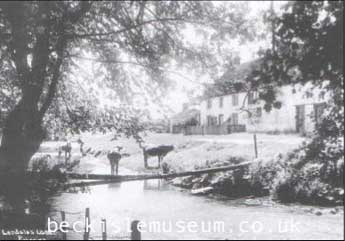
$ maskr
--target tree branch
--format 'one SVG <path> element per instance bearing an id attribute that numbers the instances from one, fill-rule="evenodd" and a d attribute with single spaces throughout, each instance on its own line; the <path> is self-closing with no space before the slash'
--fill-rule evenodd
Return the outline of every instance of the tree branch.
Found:
<path id="1" fill-rule="evenodd" d="M 92 61 L 101 63 L 116 64 L 127 64 L 139 66 L 147 69 L 151 67 L 145 64 L 131 61 L 127 61 L 111 60 L 103 60 L 91 58 L 79 56 L 74 55 L 70 55 L 69 57 L 81 59 L 89 61 Z M 202 84 L 191 79 L 176 71 L 167 69 L 160 68 L 161 70 L 165 72 L 174 74 L 179 76 L 189 81 L 197 84 L 202 85 Z"/>
<path id="2" fill-rule="evenodd" d="M 58 40 L 56 50 L 57 48 L 57 59 L 53 71 L 52 75 L 51 82 L 48 88 L 48 92 L 46 97 L 39 112 L 42 118 L 49 108 L 54 98 L 56 93 L 59 80 L 61 73 L 60 69 L 63 62 L 64 56 L 64 52 L 67 45 L 67 39 L 65 35 L 66 21 L 71 23 L 75 23 L 79 21 L 91 7 L 92 3 L 91 1 L 82 1 L 81 5 L 79 10 L 73 13 L 71 13 L 66 10 L 63 18 L 58 28 L 60 33 L 60 36 Z"/>
<path id="3" fill-rule="evenodd" d="M 18 76 L 22 83 L 24 82 L 24 78 L 29 72 L 29 67 L 27 62 L 28 48 L 28 40 L 27 42 L 28 37 L 25 30 L 25 24 L 24 13 L 25 11 L 23 2 L 5 2 L 1 4 L 1 8 L 4 10 L 4 14 L 11 26 L 11 33 L 9 37 L 13 37 L 10 45 L 11 53 L 13 59 L 15 63 L 17 70 Z"/>
<path id="4" fill-rule="evenodd" d="M 57 62 L 54 67 L 53 75 L 52 76 L 51 83 L 48 89 L 48 93 L 44 102 L 40 110 L 40 115 L 43 116 L 49 108 L 55 96 L 58 84 L 58 81 L 60 77 L 60 70 L 63 60 L 63 56 L 61 56 L 59 55 Z"/>
<path id="5" fill-rule="evenodd" d="M 141 22 L 141 23 L 130 26 L 127 27 L 122 29 L 108 32 L 98 33 L 79 34 L 78 33 L 74 34 L 67 34 L 66 33 L 67 37 L 74 38 L 82 38 L 95 37 L 99 37 L 113 35 L 119 34 L 132 30 L 136 29 L 145 25 L 150 24 L 157 22 L 176 21 L 183 21 L 183 19 L 179 18 L 164 18 L 160 19 L 153 19 Z"/>

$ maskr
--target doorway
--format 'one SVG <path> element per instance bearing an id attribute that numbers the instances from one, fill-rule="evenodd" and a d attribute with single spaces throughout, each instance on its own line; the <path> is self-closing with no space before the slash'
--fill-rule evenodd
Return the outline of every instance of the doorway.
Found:
<path id="1" fill-rule="evenodd" d="M 296 129 L 297 133 L 304 134 L 305 134 L 305 105 L 297 105 L 296 108 Z"/>

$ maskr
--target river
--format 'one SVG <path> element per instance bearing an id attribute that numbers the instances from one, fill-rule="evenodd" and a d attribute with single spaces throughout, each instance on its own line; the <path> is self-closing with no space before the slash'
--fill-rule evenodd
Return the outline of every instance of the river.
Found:
<path id="1" fill-rule="evenodd" d="M 150 181 L 141 181 L 90 187 L 90 192 L 84 193 L 65 193 L 56 197 L 52 201 L 54 211 L 67 211 L 67 220 L 70 225 L 85 218 L 85 208 L 91 208 L 91 238 L 99 240 L 101 233 L 101 221 L 104 217 L 107 221 L 108 237 L 115 239 L 126 239 L 129 234 L 129 222 L 135 220 L 142 220 L 142 239 L 191 239 L 195 240 L 216 239 L 336 239 L 343 239 L 344 235 L 343 228 L 343 212 L 333 215 L 324 210 L 324 214 L 320 217 L 306 211 L 312 207 L 294 205 L 290 206 L 276 204 L 267 199 L 254 199 L 249 202 L 245 199 L 235 200 L 227 200 L 223 198 L 193 196 L 187 191 L 172 186 L 162 181 L 154 180 Z M 82 238 L 83 233 L 68 233 L 68 239 L 78 239 Z M 59 213 L 52 212 L 51 217 L 59 222 L 60 218 Z M 79 231 L 83 226 L 78 224 L 75 229 Z"/>
<path id="2" fill-rule="evenodd" d="M 175 187 L 162 180 L 150 180 L 103 185 L 90 187 L 89 193 L 63 193 L 51 199 L 52 209 L 50 216 L 51 220 L 61 221 L 60 211 L 66 211 L 66 219 L 70 225 L 76 224 L 76 230 L 67 234 L 67 239 L 81 239 L 83 235 L 82 229 L 84 225 L 76 222 L 84 221 L 86 208 L 90 208 L 91 218 L 91 239 L 101 239 L 101 219 L 107 219 L 107 231 L 109 239 L 128 239 L 130 222 L 134 220 L 141 220 L 143 227 L 142 239 L 184 239 L 201 240 L 214 239 L 218 240 L 235 239 L 344 239 L 344 215 L 343 208 L 336 214 L 331 214 L 329 209 L 323 209 L 300 205 L 283 205 L 272 202 L 269 198 L 263 198 L 230 200 L 219 196 L 215 197 L 197 196 L 191 195 L 189 191 Z M 86 159 L 83 162 L 84 172 L 89 169 L 94 173 L 109 173 L 109 165 L 107 160 Z M 120 166 L 120 173 L 124 175 L 137 173 Z M 42 152 L 54 152 L 54 148 L 49 146 Z M 322 215 L 318 217 L 312 209 L 322 211 Z"/>

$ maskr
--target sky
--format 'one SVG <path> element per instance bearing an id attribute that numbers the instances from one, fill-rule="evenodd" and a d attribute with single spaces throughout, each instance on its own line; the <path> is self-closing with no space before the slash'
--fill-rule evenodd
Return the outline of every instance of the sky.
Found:
<path id="1" fill-rule="evenodd" d="M 173 81 L 164 96 L 160 101 L 148 101 L 150 102 L 143 101 L 136 103 L 137 108 L 148 109 L 153 119 L 159 119 L 166 118 L 182 111 L 184 104 L 189 102 L 191 96 L 196 96 L 202 94 L 203 88 L 203 83 L 210 83 L 211 79 L 207 76 L 199 76 L 192 70 L 178 70 L 180 71 L 167 73 L 169 79 Z M 270 42 L 270 37 L 268 34 L 267 40 L 257 41 L 251 43 L 241 44 L 237 44 L 231 43 L 232 48 L 237 52 L 241 60 L 241 63 L 247 62 L 257 58 L 256 54 L 260 48 L 265 48 L 269 47 L 268 43 Z M 258 26 L 263 25 L 262 16 L 262 12 L 270 8 L 271 1 L 236 1 L 236 4 L 247 4 L 250 10 L 248 13 L 248 18 L 252 18 L 261 17 L 256 21 L 259 21 Z M 99 100 L 102 105 L 112 105 L 116 102 L 103 97 L 106 95 L 100 91 Z M 193 31 L 188 32 L 188 29 L 185 34 L 186 41 L 194 41 L 198 38 Z M 90 61 L 87 61 L 81 64 L 87 77 L 88 74 L 88 69 L 92 68 Z M 280 7 L 287 2 L 281 1 L 274 1 L 274 7 L 275 11 L 279 12 Z M 136 78 L 141 81 L 145 81 L 141 75 L 137 74 Z M 133 70 L 134 66 L 127 66 L 128 70 Z M 218 4 L 224 3 L 220 1 L 214 3 Z M 149 94 L 147 94 L 146 98 L 150 98 Z M 92 87 L 98 89 L 95 85 Z M 78 77 L 80 78 L 86 78 L 85 77 Z"/>

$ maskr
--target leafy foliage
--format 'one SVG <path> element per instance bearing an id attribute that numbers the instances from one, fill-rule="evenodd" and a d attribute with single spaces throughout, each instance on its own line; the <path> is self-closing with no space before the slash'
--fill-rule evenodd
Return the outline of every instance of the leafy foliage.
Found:
<path id="1" fill-rule="evenodd" d="M 160 2 L 150 1 L 120 1 L 98 2 L 87 1 L 13 2 L 0 2 L 0 59 L 1 63 L 0 84 L 10 90 L 4 94 L 0 92 L 0 101 L 6 108 L 1 114 L 3 135 L 0 150 L 0 168 L 12 168 L 16 170 L 25 170 L 29 160 L 38 149 L 42 141 L 49 136 L 86 131 L 113 131 L 134 137 L 140 141 L 139 133 L 143 128 L 142 121 L 147 120 L 147 109 L 151 103 L 159 104 L 159 98 L 164 97 L 164 90 L 168 85 L 167 77 L 170 69 L 188 69 L 192 68 L 201 73 L 207 71 L 214 73 L 218 71 L 217 67 L 223 58 L 229 57 L 223 47 L 231 39 L 245 40 L 244 36 L 253 36 L 246 14 L 246 9 L 237 4 L 215 4 L 211 2 L 169 1 Z M 196 41 L 188 41 L 186 37 L 194 34 L 201 37 Z M 139 110 L 141 106 L 146 106 L 146 110 Z"/>
<path id="2" fill-rule="evenodd" d="M 274 36 L 271 49 L 262 53 L 262 62 L 260 68 L 254 71 L 249 79 L 252 88 L 261 90 L 259 95 L 266 103 L 265 108 L 269 110 L 277 106 L 276 95 L 276 89 L 282 85 L 291 84 L 304 84 L 312 82 L 313 86 L 322 88 L 332 94 L 321 121 L 316 124 L 316 130 L 312 142 L 302 148 L 306 154 L 300 163 L 300 167 L 309 162 L 323 163 L 327 166 L 342 159 L 344 127 L 343 120 L 344 116 L 343 95 L 343 41 L 342 37 L 343 27 L 343 1 L 315 1 L 311 2 L 301 1 L 288 3 L 281 16 L 270 16 L 274 26 Z"/>
<path id="3" fill-rule="evenodd" d="M 308 204 L 335 205 L 339 205 L 343 203 L 344 192 L 343 183 L 343 178 L 344 160 L 340 159 L 333 163 L 326 159 L 321 162 L 308 162 L 301 167 L 300 162 L 305 162 L 305 156 L 309 152 L 302 149 L 290 154 L 289 158 L 283 160 L 290 164 L 285 168 L 280 170 L 272 181 L 273 192 L 278 199 L 283 202 L 300 202 Z"/>
<path id="4" fill-rule="evenodd" d="M 271 16 L 271 20 L 274 24 L 274 39 L 272 42 L 273 47 L 269 50 L 261 52 L 262 58 L 262 62 L 259 69 L 255 70 L 248 79 L 252 88 L 261 88 L 264 93 L 260 95 L 261 99 L 265 100 L 270 107 L 276 102 L 274 89 L 286 84 L 304 84 L 310 82 L 315 86 L 322 87 L 331 92 L 333 97 L 331 105 L 339 107 L 331 112 L 334 114 L 342 109 L 343 91 L 343 57 L 342 53 L 343 47 L 342 33 L 343 29 L 343 5 L 342 1 L 315 1 L 311 2 L 305 1 L 295 1 L 287 4 L 281 16 Z M 340 111 L 339 115 L 334 117 L 337 122 L 343 111 Z M 339 126 L 340 130 L 344 127 Z"/>
<path id="5" fill-rule="evenodd" d="M 265 160 L 253 166 L 249 169 L 250 183 L 259 190 L 270 190 L 271 195 L 276 199 L 284 203 L 300 202 L 300 203 L 316 205 L 342 205 L 344 195 L 343 180 L 343 175 L 344 161 L 340 159 L 335 163 L 324 160 L 323 162 L 317 161 L 309 162 L 305 163 L 305 157 L 309 152 L 302 148 L 294 151 L 285 156 L 279 155 L 271 160 Z M 333 165 L 336 164 L 336 170 Z"/>
<path id="6" fill-rule="evenodd" d="M 288 165 L 278 170 L 277 174 L 273 179 L 275 192 L 281 201 L 299 201 L 313 203 L 333 204 L 342 200 L 343 196 L 343 178 L 344 158 L 343 153 L 344 147 L 343 138 L 344 134 L 343 77 L 343 1 L 296 1 L 287 4 L 281 16 L 270 15 L 268 20 L 274 25 L 274 35 L 272 39 L 272 49 L 262 52 L 262 62 L 259 68 L 253 72 L 248 80 L 252 88 L 260 90 L 259 97 L 266 102 L 265 109 L 270 110 L 277 106 L 276 95 L 276 89 L 283 85 L 290 84 L 302 84 L 311 83 L 316 87 L 323 88 L 331 94 L 331 98 L 328 102 L 321 121 L 316 124 L 315 132 L 312 140 L 301 147 L 284 160 Z"/>
<path id="7" fill-rule="evenodd" d="M 94 124 L 109 123 L 104 117 L 120 109 L 123 113 L 127 108 L 119 108 L 118 104 L 100 111 L 96 94 L 98 88 L 104 93 L 110 90 L 110 95 L 102 95 L 117 103 L 125 101 L 130 102 L 134 95 L 138 96 L 137 90 L 146 91 L 140 95 L 156 98 L 163 94 L 161 88 L 167 86 L 166 72 L 173 61 L 182 67 L 191 66 L 200 70 L 211 69 L 210 67 L 219 65 L 219 51 L 223 43 L 231 38 L 241 38 L 252 35 L 245 14 L 246 9 L 233 4 L 216 6 L 210 2 L 176 2 L 172 1 L 158 2 L 135 1 L 93 2 L 62 2 L 54 1 L 30 3 L 5 2 L 0 5 L 0 52 L 2 69 L 0 75 L 1 87 L 0 100 L 7 110 L 2 110 L 2 120 L 26 94 L 36 102 L 41 116 L 45 116 L 46 125 L 49 130 L 53 122 L 59 122 L 63 129 L 68 125 L 74 132 L 94 129 Z M 203 41 L 198 45 L 185 40 L 185 32 L 194 29 L 202 36 Z M 95 71 L 88 79 L 80 65 L 96 62 Z M 93 86 L 89 90 L 94 92 L 82 93 L 86 86 Z M 215 46 L 206 43 L 219 37 Z M 2 94 L 9 87 L 14 95 Z M 141 118 L 141 114 L 132 116 L 130 120 Z M 31 89 L 31 83 L 36 87 Z M 71 74 L 78 77 L 73 79 Z M 120 124 L 114 121 L 113 125 Z"/>
<path id="8" fill-rule="evenodd" d="M 232 4 L 215 4 L 211 2 L 185 1 L 107 1 L 103 2 L 85 1 L 53 1 L 31 2 L 6 1 L 0 3 L 0 89 L 1 118 L 5 120 L 0 126 L 3 130 L 0 151 L 0 171 L 6 170 L 21 175 L 27 168 L 29 160 L 35 153 L 46 136 L 46 132 L 52 135 L 59 133 L 78 133 L 84 131 L 112 131 L 134 137 L 140 142 L 139 132 L 143 130 L 142 122 L 148 114 L 138 108 L 136 96 L 148 106 L 148 101 L 159 103 L 158 98 L 164 96 L 164 88 L 168 87 L 167 74 L 170 68 L 194 68 L 201 72 L 209 69 L 215 72 L 224 53 L 222 45 L 232 38 L 238 38 L 252 34 L 245 16 L 246 9 Z M 9 175 L 6 180 L 11 189 L 23 189 L 25 180 L 17 180 Z M 25 197 L 12 191 L 13 196 L 12 205 L 22 205 Z M 186 36 L 188 31 L 200 36 L 200 41 L 187 41 Z M 16 182 L 18 187 L 12 187 L 11 178 Z M 35 185 L 27 190 L 36 190 Z"/>

